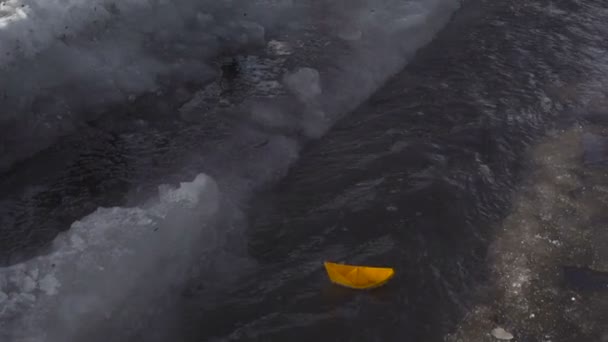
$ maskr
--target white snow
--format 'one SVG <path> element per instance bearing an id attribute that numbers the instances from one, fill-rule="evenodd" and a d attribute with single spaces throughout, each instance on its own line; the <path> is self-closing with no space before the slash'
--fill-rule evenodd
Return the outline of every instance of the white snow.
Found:
<path id="1" fill-rule="evenodd" d="M 21 6 L 20 1 L 12 0 L 0 2 L 0 29 L 3 29 L 12 24 L 19 21 L 27 18 L 28 16 L 25 10 Z"/>
<path id="2" fill-rule="evenodd" d="M 56 238 L 52 253 L 0 270 L 0 300 L 3 304 L 0 313 L 0 337 L 8 338 L 47 336 L 40 341 L 56 342 L 76 340 L 83 329 L 97 321 L 106 319 L 106 315 L 125 300 L 134 301 L 140 296 L 151 303 L 169 284 L 182 282 L 187 275 L 188 260 L 197 256 L 197 252 L 215 248 L 200 239 L 214 233 L 210 224 L 219 207 L 219 192 L 214 180 L 201 173 L 192 182 L 183 182 L 177 189 L 165 186 L 160 190 L 159 199 L 144 206 L 133 208 L 102 208 L 72 225 L 71 229 Z M 125 310 L 142 315 L 146 308 L 145 304 Z M 10 324 L 8 318 L 16 316 L 23 318 Z M 145 291 L 140 288 L 142 282 L 146 284 Z"/>
<path id="3" fill-rule="evenodd" d="M 52 274 L 47 274 L 45 277 L 40 280 L 39 285 L 40 290 L 44 292 L 46 295 L 50 296 L 55 295 L 58 293 L 58 289 L 61 285 L 60 284 L 56 277 Z"/>

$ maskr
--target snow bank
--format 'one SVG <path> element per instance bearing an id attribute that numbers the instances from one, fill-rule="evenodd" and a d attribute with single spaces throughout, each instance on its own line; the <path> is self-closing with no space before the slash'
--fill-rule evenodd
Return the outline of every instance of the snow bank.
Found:
<path id="1" fill-rule="evenodd" d="M 89 333 L 86 329 L 93 329 L 109 322 L 116 325 L 122 319 L 129 323 L 124 329 L 136 329 L 148 312 L 168 290 L 182 284 L 187 277 L 194 258 L 219 247 L 219 234 L 214 229 L 214 218 L 219 211 L 220 195 L 215 181 L 201 173 L 191 182 L 182 183 L 179 188 L 161 187 L 158 199 L 144 206 L 132 208 L 102 208 L 72 225 L 71 229 L 55 239 L 51 253 L 8 268 L 0 269 L 0 341 L 80 341 Z"/>
<path id="2" fill-rule="evenodd" d="M 52 143 L 56 138 L 71 132 L 81 123 L 94 118 L 110 106 L 131 100 L 142 94 L 185 82 L 204 84 L 216 76 L 218 70 L 209 64 L 214 56 L 221 52 L 232 53 L 244 49 L 265 46 L 265 26 L 272 26 L 274 15 L 280 15 L 284 6 L 277 2 L 255 7 L 250 1 L 138 0 L 117 1 L 95 0 L 11 0 L 0 4 L 0 133 L 0 170 Z M 251 10 L 246 17 L 242 12 Z"/>
<path id="3" fill-rule="evenodd" d="M 84 122 L 95 118 L 112 105 L 127 103 L 143 93 L 155 93 L 164 88 L 172 89 L 185 82 L 205 85 L 218 75 L 218 71 L 211 61 L 219 54 L 234 54 L 247 49 L 265 47 L 268 30 L 281 26 L 280 32 L 289 29 L 291 46 L 310 44 L 306 41 L 318 37 L 328 37 L 320 48 L 331 65 L 317 65 L 313 67 L 322 72 L 315 82 L 320 83 L 324 96 L 312 110 L 313 123 L 326 115 L 337 112 L 348 112 L 367 97 L 393 73 L 399 70 L 419 47 L 428 42 L 458 5 L 458 0 L 432 0 L 410 1 L 384 0 L 339 1 L 241 0 L 175 0 L 128 0 L 122 1 L 94 0 L 9 0 L 0 4 L 0 134 L 0 171 L 50 145 L 59 137 L 74 131 Z M 308 135 L 319 137 L 326 129 L 324 124 L 306 123 Z M 334 47 L 336 38 L 349 46 L 349 55 L 340 55 Z M 306 94 L 298 90 L 300 100 L 305 102 L 321 90 L 317 87 L 308 89 Z M 272 40 L 270 48 L 285 53 L 286 46 Z M 308 68 L 304 51 L 302 68 Z M 287 80 L 293 88 L 295 80 Z"/>

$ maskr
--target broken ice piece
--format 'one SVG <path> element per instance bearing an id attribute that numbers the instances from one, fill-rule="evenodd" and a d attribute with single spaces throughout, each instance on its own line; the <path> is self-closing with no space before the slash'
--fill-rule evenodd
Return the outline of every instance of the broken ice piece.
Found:
<path id="1" fill-rule="evenodd" d="M 502 328 L 500 327 L 496 327 L 498 328 L 494 328 L 491 332 L 492 336 L 500 340 L 510 340 L 514 338 L 514 336 L 513 335 Z"/>
<path id="2" fill-rule="evenodd" d="M 59 282 L 55 276 L 51 274 L 49 274 L 40 280 L 39 285 L 40 290 L 50 296 L 54 295 L 58 293 L 57 289 L 61 286 Z"/>
<path id="3" fill-rule="evenodd" d="M 270 40 L 267 45 L 267 49 L 268 49 L 270 53 L 280 56 L 283 56 L 292 54 L 292 47 L 286 42 L 279 41 L 275 40 Z"/>

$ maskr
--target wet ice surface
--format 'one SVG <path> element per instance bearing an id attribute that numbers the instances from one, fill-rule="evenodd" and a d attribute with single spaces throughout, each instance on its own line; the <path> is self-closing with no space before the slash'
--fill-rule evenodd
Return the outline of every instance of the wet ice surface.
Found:
<path id="1" fill-rule="evenodd" d="M 597 272 L 596 276 L 587 273 L 580 282 L 601 281 L 599 273 L 608 272 L 608 260 L 605 253 L 608 234 L 606 230 L 608 195 L 605 189 L 608 179 L 607 169 L 586 166 L 584 162 L 585 148 L 584 138 L 588 133 L 581 127 L 554 132 L 530 152 L 527 163 L 528 175 L 514 197 L 512 211 L 500 226 L 500 231 L 489 248 L 490 260 L 492 267 L 492 291 L 489 302 L 474 307 L 450 341 L 493 341 L 489 333 L 496 324 L 504 326 L 520 341 L 603 341 L 608 339 L 608 327 L 595 322 L 605 322 L 608 317 L 608 288 L 591 290 L 569 286 L 567 267 L 586 267 Z"/>
<path id="2" fill-rule="evenodd" d="M 456 330 L 447 336 L 447 341 L 496 341 L 495 329 L 503 329 L 517 341 L 608 341 L 608 327 L 603 322 L 608 321 L 608 292 L 603 288 L 608 264 L 605 245 L 608 241 L 606 207 L 608 200 L 605 189 L 608 174 L 605 162 L 606 153 L 605 98 L 604 88 L 608 64 L 601 58 L 597 63 L 593 63 L 594 71 L 588 73 L 598 77 L 597 86 L 586 87 L 576 81 L 566 92 L 560 91 L 552 93 L 563 101 L 574 99 L 583 100 L 582 106 L 576 109 L 582 120 L 571 128 L 550 131 L 546 138 L 531 147 L 524 157 L 525 169 L 522 184 L 517 186 L 508 215 L 501 224 L 496 226 L 499 231 L 488 248 L 488 262 L 491 272 L 489 282 L 478 289 L 481 300 L 472 306 Z M 589 27 L 607 29 L 602 25 L 593 25 Z M 594 55 L 596 49 L 591 49 L 587 54 Z M 551 10 L 550 15 L 560 14 Z"/>

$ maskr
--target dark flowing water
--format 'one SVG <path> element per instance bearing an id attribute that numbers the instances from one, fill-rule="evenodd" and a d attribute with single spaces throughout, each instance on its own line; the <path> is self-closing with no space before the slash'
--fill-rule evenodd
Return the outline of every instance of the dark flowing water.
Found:
<path id="1" fill-rule="evenodd" d="M 568 304 L 534 306 L 535 294 L 522 289 L 519 300 L 532 302 L 523 308 L 501 301 L 493 286 L 501 287 L 503 279 L 494 280 L 497 274 L 512 272 L 519 264 L 493 265 L 486 255 L 503 242 L 502 253 L 524 253 L 516 243 L 527 240 L 522 227 L 509 226 L 522 240 L 502 242 L 501 223 L 513 209 L 518 191 L 536 191 L 518 187 L 535 169 L 525 152 L 546 133 L 553 131 L 558 141 L 572 125 L 591 126 L 577 115 L 589 111 L 586 101 L 604 97 L 600 84 L 605 84 L 605 65 L 595 57 L 607 46 L 600 32 L 607 29 L 593 13 L 603 5 L 545 2 L 500 4 L 476 2 L 466 4 L 444 31 L 405 68 L 356 111 L 338 124 L 326 137 L 308 146 L 291 172 L 278 186 L 256 200 L 250 231 L 250 252 L 260 262 L 263 273 L 226 294 L 231 304 L 201 315 L 212 321 L 215 328 L 202 327 L 203 336 L 222 336 L 227 340 L 438 341 L 451 332 L 479 302 L 498 302 L 486 320 L 479 319 L 461 328 L 459 341 L 491 340 L 490 331 L 501 324 L 523 341 L 593 341 L 607 338 L 605 325 L 601 322 L 607 315 L 606 296 L 587 300 L 597 301 L 592 318 L 566 312 L 585 309 Z M 387 287 L 371 294 L 332 288 L 325 278 L 321 264 L 323 260 L 394 266 L 398 277 Z M 528 252 L 526 263 L 533 273 L 525 287 L 535 288 L 553 287 L 552 279 L 536 269 L 544 266 L 558 273 L 562 263 L 589 263 L 579 255 L 563 258 L 543 244 Z M 594 262 L 596 267 L 606 270 L 605 247 L 596 246 L 596 253 L 605 250 Z M 594 205 L 605 206 L 605 194 L 596 193 L 589 199 Z M 562 288 L 546 300 L 550 302 L 569 297 Z M 559 159 L 561 150 L 541 152 L 543 157 Z M 606 232 L 598 226 L 590 235 L 606 240 Z M 563 250 L 574 245 L 569 235 L 562 234 Z M 590 219 L 570 210 L 568 220 Z M 522 213 L 523 220 L 533 220 L 541 212 Z M 536 312 L 537 318 L 519 322 L 519 316 Z M 549 213 L 560 216 L 558 208 L 548 208 Z M 604 214 L 591 218 L 606 223 Z M 594 186 L 582 180 L 579 188 Z M 579 144 L 576 138 L 561 144 Z M 541 180 L 551 182 L 549 174 Z"/>
<path id="2" fill-rule="evenodd" d="M 365 13 L 402 8 L 399 1 L 323 4 L 328 17 L 320 16 L 313 5 L 304 20 L 266 32 L 274 40 L 263 53 L 238 55 L 239 72 L 225 63 L 223 79 L 200 91 L 164 88 L 160 94 L 138 97 L 55 141 L 48 148 L 10 168 L 2 178 L 2 228 L 0 251 L 7 266 L 0 273 L 0 312 L 5 327 L 22 331 L 5 335 L 16 342 L 47 334 L 44 340 L 79 339 L 163 341 L 495 341 L 500 327 L 520 341 L 608 341 L 608 287 L 606 158 L 608 149 L 608 98 L 606 93 L 608 10 L 601 1 L 538 1 L 519 2 L 465 1 L 445 26 L 455 4 L 429 1 L 425 19 L 392 34 L 371 24 L 347 24 L 336 31 L 329 23 L 348 20 L 349 5 Z M 324 260 L 393 266 L 398 273 L 386 286 L 368 293 L 342 289 L 330 284 L 321 265 Z M 271 53 L 284 40 L 293 52 Z M 305 66 L 295 77 L 280 79 L 284 73 Z M 357 26 L 378 34 L 361 37 Z M 421 11 L 410 3 L 403 13 Z"/>

